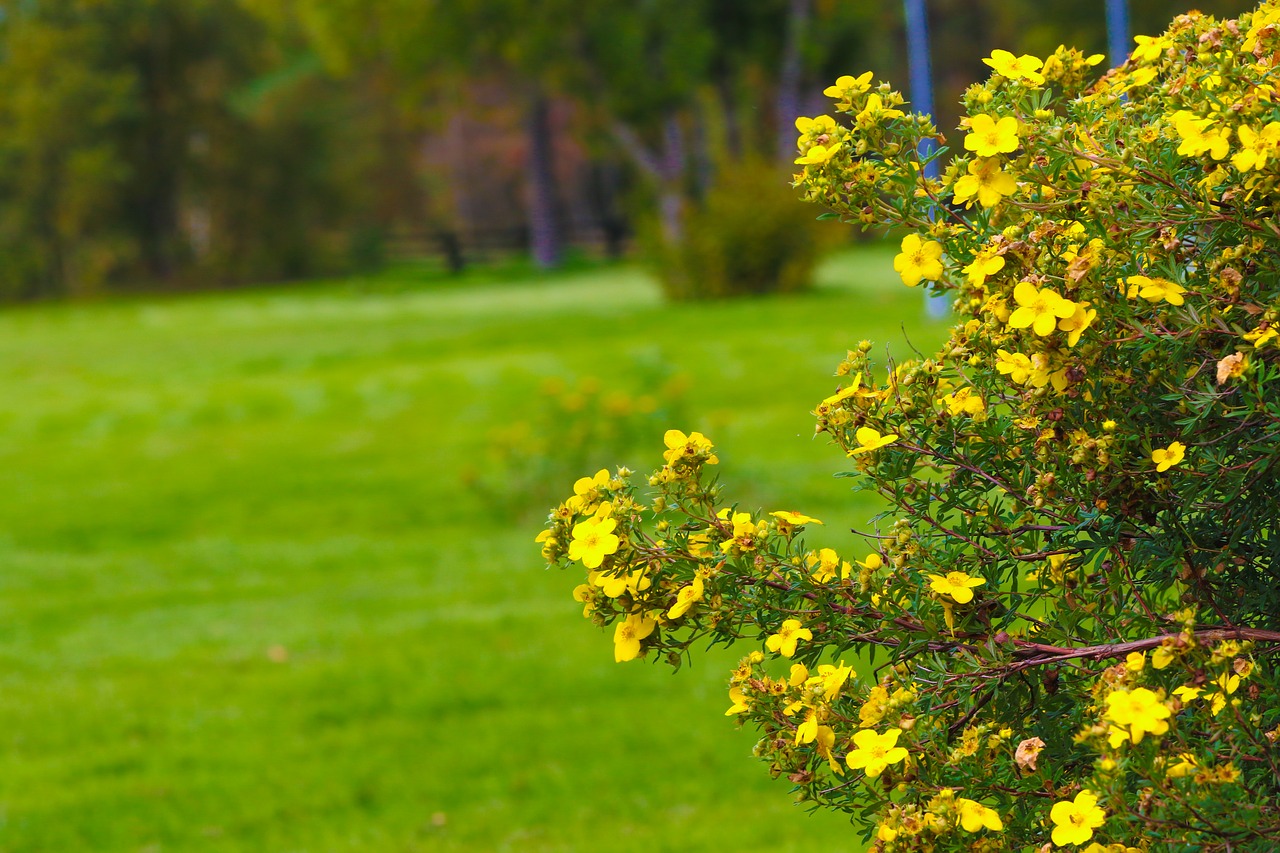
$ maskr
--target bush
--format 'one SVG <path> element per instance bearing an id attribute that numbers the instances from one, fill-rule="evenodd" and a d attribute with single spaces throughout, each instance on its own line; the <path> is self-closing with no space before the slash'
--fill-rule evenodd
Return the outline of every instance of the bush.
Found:
<path id="1" fill-rule="evenodd" d="M 623 454 L 637 452 L 660 425 L 684 418 L 687 379 L 659 360 L 638 360 L 631 367 L 632 382 L 604 382 L 592 376 L 569 382 L 558 378 L 544 381 L 538 397 L 522 418 L 489 430 L 485 455 L 463 473 L 463 483 L 484 501 L 490 512 L 511 519 L 528 518 L 584 470 L 595 470 Z"/>
<path id="2" fill-rule="evenodd" d="M 676 301 L 804 291 L 810 288 L 819 247 L 818 227 L 813 211 L 798 202 L 772 166 L 747 163 L 725 167 L 699 207 L 687 214 L 682 239 L 667 242 L 652 234 L 645 240 L 646 252 L 656 269 L 666 296 Z"/>
<path id="3" fill-rule="evenodd" d="M 652 656 L 678 664 L 696 643 L 760 642 L 731 675 L 729 714 L 762 730 L 756 753 L 806 801 L 849 813 L 879 850 L 1274 851 L 1280 834 L 1280 685 L 1274 658 L 1280 647 L 1280 394 L 1280 119 L 1273 68 L 1280 53 L 1280 4 L 1267 3 L 1235 22 L 1188 13 L 1159 38 L 1141 38 L 1129 62 L 1087 85 L 1095 58 L 1062 48 L 1043 61 L 994 52 L 990 80 L 967 91 L 959 146 L 940 180 L 926 177 L 918 146 L 939 136 L 927 116 L 904 114 L 900 95 L 866 76 L 842 78 L 827 91 L 848 123 L 822 116 L 807 122 L 797 183 L 806 196 L 862 224 L 910 228 L 894 265 L 905 282 L 950 295 L 962 320 L 933 358 L 877 365 L 864 341 L 839 368 L 845 388 L 816 405 L 817 426 L 850 461 L 841 475 L 888 501 L 861 550 L 848 554 L 805 547 L 803 529 L 820 522 L 796 512 L 745 512 L 706 477 L 715 450 L 705 436 L 669 431 L 665 461 L 643 497 L 628 470 L 587 482 L 554 511 L 540 541 L 551 565 L 582 564 L 588 575 L 575 594 L 597 625 L 613 625 L 615 660 Z"/>

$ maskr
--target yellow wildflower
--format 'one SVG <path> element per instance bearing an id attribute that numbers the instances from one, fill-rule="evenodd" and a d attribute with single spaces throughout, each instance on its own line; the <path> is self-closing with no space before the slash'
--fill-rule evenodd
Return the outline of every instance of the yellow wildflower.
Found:
<path id="1" fill-rule="evenodd" d="M 861 730 L 854 735 L 853 742 L 857 748 L 846 755 L 846 763 L 852 769 L 864 771 L 868 777 L 876 777 L 890 765 L 905 760 L 909 754 L 905 748 L 896 746 L 901 730 L 894 728 L 881 735 L 869 729 Z"/>
<path id="2" fill-rule="evenodd" d="M 704 582 L 701 576 L 695 576 L 693 582 L 688 586 L 681 588 L 677 594 L 677 600 L 668 611 L 667 616 L 673 620 L 684 616 L 693 605 L 704 598 Z"/>
<path id="3" fill-rule="evenodd" d="M 827 145 L 814 144 L 810 147 L 807 152 L 800 157 L 794 160 L 794 164 L 809 165 L 818 165 L 826 162 L 838 152 L 840 148 L 838 143 Z"/>
<path id="4" fill-rule="evenodd" d="M 1230 149 L 1230 128 L 1214 129 L 1214 120 L 1207 118 L 1198 118 L 1188 112 L 1179 110 L 1172 115 L 1171 119 L 1175 129 L 1182 141 L 1176 153 L 1186 156 L 1201 156 L 1207 153 L 1215 160 L 1221 160 L 1225 158 Z"/>
<path id="5" fill-rule="evenodd" d="M 1019 80 L 1024 79 L 1036 86 L 1042 85 L 1045 81 L 1045 77 L 1039 72 L 1043 65 L 1041 60 L 1030 55 L 1024 55 L 1016 57 L 1009 51 L 998 49 L 992 51 L 991 57 L 981 60 L 1001 76 L 1011 80 Z"/>
<path id="6" fill-rule="evenodd" d="M 940 259 L 943 252 L 942 244 L 933 240 L 926 241 L 916 234 L 910 234 L 903 238 L 901 245 L 901 252 L 894 258 L 894 269 L 899 273 L 905 285 L 915 287 L 921 280 L 936 281 L 942 277 L 943 267 Z"/>
<path id="7" fill-rule="evenodd" d="M 1009 317 L 1008 325 L 1013 328 L 1031 328 L 1039 336 L 1047 336 L 1057 328 L 1059 320 L 1072 318 L 1076 311 L 1076 304 L 1063 298 L 1051 288 L 1039 288 L 1024 280 L 1015 286 L 1014 297 L 1019 306 Z"/>
<path id="8" fill-rule="evenodd" d="M 787 658 L 794 656 L 798 640 L 812 640 L 813 636 L 810 630 L 803 627 L 801 621 L 794 619 L 789 619 L 784 621 L 778 633 L 769 636 L 766 641 L 766 648 Z"/>
<path id="9" fill-rule="evenodd" d="M 692 432 L 687 435 L 682 431 L 675 429 L 665 431 L 664 442 L 668 450 L 664 452 L 664 458 L 668 465 L 672 465 L 684 458 L 704 458 L 707 464 L 717 464 L 719 460 L 715 455 L 710 453 L 714 445 L 700 432 Z"/>
<path id="10" fill-rule="evenodd" d="M 954 197 L 957 202 L 966 202 L 966 206 L 970 206 L 975 198 L 982 207 L 991 208 L 1000 202 L 1003 197 L 1011 195 L 1017 190 L 1017 182 L 1014 176 L 1002 170 L 998 158 L 977 158 L 968 165 L 968 173 L 960 178 L 954 186 Z"/>
<path id="11" fill-rule="evenodd" d="M 1152 460 L 1156 465 L 1157 472 L 1162 473 L 1172 467 L 1181 463 L 1185 457 L 1186 446 L 1174 440 L 1167 448 L 1158 448 L 1152 451 Z"/>
<path id="12" fill-rule="evenodd" d="M 973 800 L 965 798 L 957 798 L 956 803 L 959 808 L 959 824 L 966 832 L 975 833 L 980 831 L 984 828 L 999 832 L 1003 830 L 1003 824 L 998 814 L 995 810 Z"/>
<path id="13" fill-rule="evenodd" d="M 1237 170 L 1244 172 L 1254 169 L 1261 170 L 1267 165 L 1268 159 L 1274 157 L 1280 144 L 1280 122 L 1271 121 L 1259 132 L 1246 125 L 1238 127 L 1237 133 L 1241 148 L 1232 158 L 1232 164 Z"/>
<path id="14" fill-rule="evenodd" d="M 1183 306 L 1185 289 L 1180 284 L 1161 278 L 1151 278 L 1141 275 L 1127 277 L 1126 282 L 1129 286 L 1126 292 L 1128 298 L 1138 296 L 1150 302 L 1166 301 L 1175 306 Z"/>
<path id="15" fill-rule="evenodd" d="M 853 118 L 860 128 L 885 119 L 903 117 L 904 112 L 886 106 L 879 95 L 872 93 L 868 98 L 865 107 Z"/>
<path id="16" fill-rule="evenodd" d="M 971 388 L 967 386 L 959 389 L 955 392 L 943 396 L 943 402 L 951 416 L 969 415 L 974 416 L 982 413 L 986 407 L 982 397 L 972 392 Z"/>
<path id="17" fill-rule="evenodd" d="M 883 435 L 873 428 L 867 427 L 861 427 L 856 430 L 855 436 L 860 446 L 849 451 L 850 456 L 873 451 L 897 441 L 899 437 L 896 433 Z"/>
<path id="18" fill-rule="evenodd" d="M 637 613 L 631 613 L 624 622 L 618 623 L 614 633 L 615 655 L 615 662 L 622 662 L 629 661 L 639 657 L 642 645 L 641 641 L 652 633 L 657 624 L 655 620 L 643 614 Z"/>
<path id="19" fill-rule="evenodd" d="M 620 538 L 613 533 L 617 522 L 611 518 L 600 518 L 594 516 L 574 525 L 572 532 L 573 540 L 569 543 L 569 560 L 579 560 L 589 569 L 599 568 L 606 556 L 616 553 L 620 545 Z"/>
<path id="20" fill-rule="evenodd" d="M 1243 335 L 1244 340 L 1251 342 L 1256 349 L 1261 348 L 1273 340 L 1280 338 L 1280 333 L 1276 327 L 1268 326 L 1267 327 L 1248 332 Z"/>
<path id="21" fill-rule="evenodd" d="M 1051 836 L 1054 844 L 1058 846 L 1076 845 L 1086 843 L 1092 836 L 1094 830 L 1102 826 L 1106 818 L 1106 812 L 1097 806 L 1097 796 L 1085 789 L 1079 793 L 1073 801 L 1062 801 L 1055 803 L 1050 812 L 1050 819 L 1055 825 Z"/>
<path id="22" fill-rule="evenodd" d="M 969 131 L 964 140 L 964 148 L 974 152 L 980 157 L 993 157 L 999 154 L 1012 152 L 1018 148 L 1017 122 L 1015 118 L 1006 116 L 997 121 L 987 114 L 980 114 L 970 118 Z"/>
<path id="23" fill-rule="evenodd" d="M 742 688 L 738 686 L 734 686 L 729 690 L 729 695 L 734 704 L 725 712 L 725 716 L 729 716 L 745 712 L 749 710 L 751 705 L 750 700 L 746 695 Z"/>
<path id="24" fill-rule="evenodd" d="M 1003 256 L 996 253 L 995 249 L 987 248 L 976 253 L 972 262 L 963 268 L 969 283 L 975 286 L 982 286 L 988 277 L 1000 271 L 1005 265 L 1005 260 Z"/>
<path id="25" fill-rule="evenodd" d="M 846 103 L 861 94 L 869 91 L 873 74 L 869 71 L 857 77 L 846 75 L 840 76 L 834 84 L 824 89 L 823 94 L 828 97 L 834 98 Z"/>
<path id="26" fill-rule="evenodd" d="M 1172 715 L 1170 709 L 1158 699 L 1156 694 L 1145 688 L 1137 688 L 1131 691 L 1118 690 L 1108 695 L 1106 701 L 1108 708 L 1105 718 L 1115 724 L 1111 730 L 1110 741 L 1113 748 L 1128 738 L 1133 744 L 1140 743 L 1146 734 L 1163 735 L 1168 729 L 1167 719 Z"/>
<path id="27" fill-rule="evenodd" d="M 1093 322 L 1097 316 L 1097 311 L 1090 308 L 1088 302 L 1073 303 L 1075 311 L 1070 317 L 1058 320 L 1058 330 L 1068 332 L 1068 346 L 1073 347 L 1078 343 L 1082 334 Z"/>
<path id="28" fill-rule="evenodd" d="M 1006 375 L 1016 384 L 1025 384 L 1031 377 L 1033 366 L 1031 359 L 1022 353 L 1011 353 L 1002 349 L 997 350 L 997 369 L 999 373 Z"/>
<path id="29" fill-rule="evenodd" d="M 947 596 L 957 603 L 964 604 L 972 601 L 974 596 L 972 588 L 985 584 L 985 579 L 980 577 L 974 577 L 962 572 L 953 571 L 945 575 L 930 574 L 930 589 L 938 594 Z"/>

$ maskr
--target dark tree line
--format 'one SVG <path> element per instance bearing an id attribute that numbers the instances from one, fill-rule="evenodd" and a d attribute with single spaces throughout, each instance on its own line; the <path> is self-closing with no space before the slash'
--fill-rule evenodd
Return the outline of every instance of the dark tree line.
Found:
<path id="1" fill-rule="evenodd" d="M 567 237 L 596 227 L 612 246 L 628 222 L 650 217 L 667 240 L 680 240 L 683 218 L 724 171 L 748 159 L 774 161 L 786 181 L 796 114 L 822 112 L 821 88 L 838 74 L 868 69 L 906 86 L 902 6 L 861 0 L 246 0 L 6 0 L 0 8 L 0 296 L 18 298 L 81 293 L 127 286 L 178 287 L 303 277 L 376 263 L 399 232 L 452 236 L 454 261 L 461 262 L 469 229 L 500 226 L 521 231 L 539 264 L 557 264 Z M 994 46 L 1044 54 L 1062 41 L 1104 51 L 1103 1 L 930 0 L 939 124 L 951 125 L 959 91 L 986 72 L 980 61 Z M 1133 30 L 1153 33 L 1180 5 L 1164 0 L 1131 0 Z M 1205 12 L 1239 13 L 1247 2 L 1198 3 Z"/>

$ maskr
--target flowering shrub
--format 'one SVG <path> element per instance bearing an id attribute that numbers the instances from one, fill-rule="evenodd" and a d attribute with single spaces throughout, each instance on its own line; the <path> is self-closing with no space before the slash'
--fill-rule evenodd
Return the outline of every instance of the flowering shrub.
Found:
<path id="1" fill-rule="evenodd" d="M 848 458 L 846 475 L 888 502 L 860 547 L 845 554 L 805 546 L 804 529 L 822 522 L 791 509 L 754 514 L 735 505 L 707 473 L 719 460 L 705 435 L 667 432 L 665 464 L 642 484 L 625 469 L 581 479 L 538 538 L 549 564 L 587 568 L 575 596 L 595 623 L 613 627 L 616 660 L 660 655 L 677 664 L 695 643 L 759 642 L 731 674 L 728 714 L 762 731 L 756 753 L 810 801 L 851 814 L 879 850 L 1275 851 L 1280 840 L 1280 685 L 1274 656 L 1280 644 L 1280 107 L 1275 86 L 1280 47 L 1280 3 L 1269 2 L 1235 22 L 1189 13 L 1159 37 L 1140 37 L 1129 61 L 1091 82 L 1096 58 L 1063 47 L 1045 59 L 994 52 L 991 78 L 965 93 L 967 116 L 941 178 L 927 178 L 920 143 L 943 140 L 927 117 L 904 112 L 901 95 L 867 76 L 842 78 L 826 91 L 846 119 L 801 119 L 798 186 L 807 197 L 862 225 L 908 227 L 895 266 L 905 284 L 949 295 L 962 319 L 933 358 L 876 364 L 865 341 L 838 367 L 842 387 L 815 407 L 816 427 Z"/>

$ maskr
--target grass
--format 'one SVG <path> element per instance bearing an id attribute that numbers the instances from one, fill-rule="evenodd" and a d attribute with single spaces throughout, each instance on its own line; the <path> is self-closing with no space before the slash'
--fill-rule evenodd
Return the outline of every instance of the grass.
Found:
<path id="1" fill-rule="evenodd" d="M 0 321 L 0 579 L 0 851 L 650 851 L 795 850 L 856 845 L 847 822 L 835 815 L 807 815 L 749 754 L 754 737 L 723 718 L 728 652 L 710 654 L 673 678 L 664 666 L 613 664 L 609 639 L 581 620 L 569 593 L 578 579 L 541 570 L 530 525 L 503 525 L 459 482 L 463 468 L 483 455 L 490 425 L 522 418 L 545 376 L 596 376 L 625 390 L 635 358 L 664 359 L 689 376 L 691 423 L 718 441 L 724 482 L 747 504 L 798 508 L 826 519 L 828 540 L 853 547 L 840 531 L 867 512 L 831 474 L 842 462 L 813 438 L 808 409 L 835 387 L 831 369 L 859 338 L 901 342 L 901 323 L 919 324 L 920 295 L 896 284 L 888 252 L 865 248 L 829 262 L 817 293 L 801 298 L 665 307 L 648 277 L 629 267 L 585 269 L 559 275 L 398 284 L 393 276 L 313 288 L 10 309 Z M 931 326 L 911 333 L 926 348 L 941 334 Z"/>

